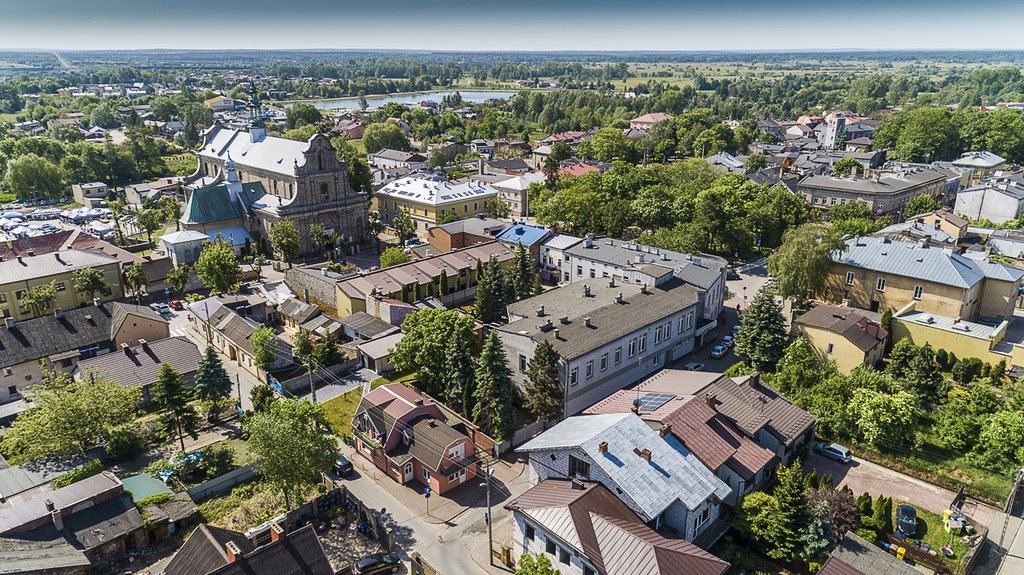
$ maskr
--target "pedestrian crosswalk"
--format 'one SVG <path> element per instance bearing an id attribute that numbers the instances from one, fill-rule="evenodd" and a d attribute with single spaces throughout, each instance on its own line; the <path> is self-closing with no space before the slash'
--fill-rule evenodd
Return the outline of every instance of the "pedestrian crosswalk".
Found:
<path id="1" fill-rule="evenodd" d="M 187 337 L 188 333 L 188 326 L 174 326 L 170 328 L 170 337 Z"/>

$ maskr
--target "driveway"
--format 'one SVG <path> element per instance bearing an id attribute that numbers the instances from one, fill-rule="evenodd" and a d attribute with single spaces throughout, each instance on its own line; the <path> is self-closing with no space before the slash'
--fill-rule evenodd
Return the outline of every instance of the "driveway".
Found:
<path id="1" fill-rule="evenodd" d="M 875 497 L 881 494 L 893 498 L 894 502 L 907 502 L 941 515 L 957 495 L 954 492 L 865 460 L 855 458 L 848 466 L 824 457 L 812 452 L 802 464 L 805 471 L 816 470 L 819 475 L 827 473 L 831 475 L 837 487 L 847 485 L 858 495 L 866 491 Z M 964 511 L 973 518 L 976 523 L 991 526 L 996 516 L 996 510 L 990 507 L 978 504 L 976 508 L 967 507 Z"/>

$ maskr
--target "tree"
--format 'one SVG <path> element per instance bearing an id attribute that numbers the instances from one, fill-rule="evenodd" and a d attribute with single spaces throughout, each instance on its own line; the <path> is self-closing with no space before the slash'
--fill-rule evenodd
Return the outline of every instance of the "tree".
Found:
<path id="1" fill-rule="evenodd" d="M 481 322 L 488 323 L 496 321 L 504 314 L 507 301 L 508 288 L 505 274 L 495 256 L 491 256 L 486 264 L 482 266 L 478 261 L 477 276 L 477 287 L 475 303 L 476 316 Z"/>
<path id="2" fill-rule="evenodd" d="M 309 237 L 320 253 L 323 253 L 326 248 L 330 243 L 331 239 L 323 225 L 315 223 L 309 226 Z"/>
<path id="3" fill-rule="evenodd" d="M 188 435 L 194 439 L 198 437 L 197 433 L 199 424 L 199 419 L 191 403 L 194 394 L 192 390 L 185 386 L 181 376 L 173 367 L 166 363 L 161 366 L 157 381 L 153 387 L 153 404 L 164 416 L 170 420 L 168 423 L 179 438 L 181 450 L 185 452 L 184 435 Z"/>
<path id="4" fill-rule="evenodd" d="M 57 198 L 62 192 L 60 168 L 49 160 L 32 153 L 28 153 L 7 161 L 6 173 L 3 181 L 5 189 L 9 192 L 15 194 L 20 198 L 29 200 L 37 195 L 46 198 Z"/>
<path id="5" fill-rule="evenodd" d="M 368 212 L 367 221 L 367 233 L 369 237 L 373 239 L 375 247 L 375 251 L 380 252 L 380 234 L 385 231 L 385 225 L 379 213 L 375 211 Z"/>
<path id="6" fill-rule="evenodd" d="M 337 454 L 337 444 L 333 436 L 329 433 L 323 410 L 320 405 L 298 400 L 287 400 L 274 403 L 261 411 L 256 411 L 245 426 L 249 436 L 249 447 L 257 462 L 258 471 L 268 481 L 281 490 L 285 497 L 286 507 L 290 509 L 292 497 L 301 496 L 302 490 L 320 481 L 322 474 L 331 468 Z"/>
<path id="7" fill-rule="evenodd" d="M 167 274 L 166 282 L 174 291 L 183 293 L 185 288 L 191 280 L 192 272 L 192 267 L 186 264 L 182 264 L 169 270 Z"/>
<path id="8" fill-rule="evenodd" d="M 344 357 L 339 350 L 336 339 L 330 335 L 325 335 L 314 345 L 310 356 L 312 364 L 319 368 L 323 368 L 335 365 L 343 361 Z"/>
<path id="9" fill-rule="evenodd" d="M 396 369 L 401 372 L 409 372 L 416 371 L 419 380 L 431 395 L 448 397 L 452 395 L 445 387 L 448 357 L 456 353 L 461 354 L 465 349 L 471 358 L 476 355 L 478 343 L 475 337 L 472 318 L 456 310 L 427 309 L 408 314 L 401 325 L 404 336 L 395 346 L 391 360 Z"/>
<path id="10" fill-rule="evenodd" d="M 292 129 L 307 125 L 315 125 L 320 123 L 323 118 L 321 111 L 311 104 L 305 103 L 300 103 L 292 106 L 286 110 L 285 128 Z"/>
<path id="11" fill-rule="evenodd" d="M 213 242 L 204 242 L 203 249 L 195 265 L 195 270 L 201 282 L 214 293 L 228 293 L 238 290 L 241 278 L 241 270 L 233 250 L 225 241 L 215 241 Z"/>
<path id="12" fill-rule="evenodd" d="M 72 281 L 75 291 L 79 292 L 90 301 L 94 300 L 97 294 L 108 288 L 106 278 L 101 270 L 96 268 L 83 268 L 72 272 Z"/>
<path id="13" fill-rule="evenodd" d="M 835 545 L 837 537 L 835 528 L 830 518 L 830 507 L 828 501 L 820 500 L 810 505 L 807 511 L 807 522 L 801 531 L 802 535 L 802 545 L 804 549 L 804 558 L 809 562 L 819 563 L 825 560 L 831 552 Z"/>
<path id="14" fill-rule="evenodd" d="M 855 200 L 850 202 L 830 207 L 828 211 L 828 218 L 830 222 L 837 222 L 846 220 L 861 219 L 869 218 L 872 214 L 870 208 L 865 202 L 859 200 Z"/>
<path id="15" fill-rule="evenodd" d="M 762 154 L 750 154 L 744 163 L 744 168 L 748 171 L 758 171 L 767 167 L 767 158 Z"/>
<path id="16" fill-rule="evenodd" d="M 831 361 L 824 362 L 805 337 L 799 337 L 786 347 L 784 354 L 778 363 L 771 382 L 776 389 L 788 397 L 801 397 L 830 377 L 838 373 L 835 363 Z"/>
<path id="17" fill-rule="evenodd" d="M 154 246 L 152 236 L 153 232 L 161 229 L 163 225 L 163 220 L 165 216 L 164 212 L 158 209 L 152 208 L 142 208 L 136 215 L 136 222 L 139 226 L 147 235 L 147 240 L 151 248 Z"/>
<path id="18" fill-rule="evenodd" d="M 385 268 L 394 266 L 409 262 L 410 258 L 405 252 L 403 248 L 399 246 L 392 246 L 384 249 L 380 256 L 380 267 Z"/>
<path id="19" fill-rule="evenodd" d="M 176 230 L 180 230 L 180 219 L 182 215 L 182 205 L 177 199 L 172 196 L 161 196 L 157 202 L 158 208 L 161 212 L 164 220 L 175 222 Z"/>
<path id="20" fill-rule="evenodd" d="M 252 388 L 250 392 L 250 400 L 253 405 L 253 411 L 257 413 L 265 412 L 272 408 L 277 403 L 279 396 L 269 384 L 260 383 Z"/>
<path id="21" fill-rule="evenodd" d="M 853 390 L 853 400 L 849 406 L 854 415 L 856 428 L 865 441 L 875 444 L 890 442 L 903 443 L 909 441 L 913 444 L 916 440 L 915 433 L 916 415 L 919 409 L 917 398 L 908 392 L 887 393 L 863 388 Z"/>
<path id="22" fill-rule="evenodd" d="M 778 504 L 777 512 L 775 519 L 778 523 L 777 538 L 769 548 L 768 554 L 771 558 L 792 560 L 800 556 L 802 544 L 800 532 L 802 526 L 806 525 L 806 510 L 807 504 L 803 482 L 803 474 L 799 459 L 795 459 L 789 466 L 780 466 L 777 472 L 776 483 L 772 492 Z"/>
<path id="23" fill-rule="evenodd" d="M 20 460 L 32 460 L 52 456 L 64 456 L 80 453 L 107 440 L 113 431 L 134 421 L 141 396 L 139 388 L 126 386 L 92 373 L 87 373 L 79 380 L 75 380 L 69 373 L 44 372 L 42 382 L 22 391 L 29 401 L 29 409 L 19 414 L 2 439 L 4 454 L 13 454 Z"/>
<path id="24" fill-rule="evenodd" d="M 1021 467 L 1024 462 L 1024 413 L 1018 409 L 1007 409 L 997 412 L 989 417 L 981 431 L 975 451 L 981 461 L 997 469 L 1008 471 Z"/>
<path id="25" fill-rule="evenodd" d="M 755 295 L 749 306 L 742 315 L 740 330 L 736 337 L 736 353 L 746 359 L 755 369 L 765 372 L 772 372 L 783 355 L 787 337 L 781 304 L 776 301 L 776 295 L 769 285 L 764 285 Z"/>
<path id="26" fill-rule="evenodd" d="M 258 368 L 264 371 L 269 371 L 276 361 L 277 355 L 278 338 L 272 327 L 266 326 L 259 326 L 254 332 L 250 339 L 250 342 L 253 349 L 254 361 Z"/>
<path id="27" fill-rule="evenodd" d="M 284 261 L 288 262 L 290 266 L 293 259 L 298 255 L 300 247 L 300 240 L 298 231 L 295 225 L 289 220 L 282 220 L 273 225 L 268 234 L 272 246 L 275 251 Z"/>
<path id="28" fill-rule="evenodd" d="M 819 503 L 825 503 L 828 508 L 828 518 L 834 528 L 836 539 L 841 538 L 849 531 L 854 531 L 861 523 L 862 512 L 859 505 L 860 501 L 855 499 L 852 490 L 845 486 L 839 490 L 833 487 L 821 487 L 807 492 L 809 510 Z M 869 516 L 870 514 L 871 500 L 870 495 L 864 494 Z"/>
<path id="29" fill-rule="evenodd" d="M 864 168 L 862 164 L 859 161 L 852 157 L 842 157 L 833 164 L 832 169 L 833 173 L 838 176 L 847 176 L 854 172 L 854 171 L 863 172 Z"/>
<path id="30" fill-rule="evenodd" d="M 395 123 L 391 122 L 372 123 L 365 129 L 363 137 L 363 143 L 367 153 L 372 154 L 384 149 L 391 149 L 403 151 L 407 151 L 411 150 L 411 146 L 407 136 Z"/>
<path id="31" fill-rule="evenodd" d="M 495 330 L 492 330 L 484 344 L 475 374 L 476 388 L 474 393 L 475 405 L 473 411 L 473 421 L 498 442 L 511 438 L 515 427 L 512 403 L 514 399 L 514 386 L 504 350 Z"/>
<path id="32" fill-rule="evenodd" d="M 534 353 L 528 364 L 526 372 L 526 394 L 524 400 L 524 405 L 535 418 L 549 422 L 560 420 L 564 414 L 563 394 L 559 376 L 559 366 L 560 356 L 549 341 L 544 340 L 535 348 Z"/>
<path id="33" fill-rule="evenodd" d="M 584 157 L 600 161 L 621 160 L 631 162 L 635 159 L 636 151 L 630 142 L 626 139 L 623 130 L 615 128 L 603 128 L 595 134 L 581 153 Z"/>
<path id="34" fill-rule="evenodd" d="M 395 216 L 392 222 L 392 227 L 401 244 L 403 243 L 414 235 L 416 230 L 416 225 L 408 211 L 404 209 Z"/>
<path id="35" fill-rule="evenodd" d="M 473 354 L 474 346 L 468 345 L 460 338 L 450 338 L 445 345 L 445 353 L 441 387 L 446 403 L 454 407 L 463 415 L 470 416 L 473 412 L 475 401 L 474 395 L 476 388 L 475 371 L 476 359 Z"/>
<path id="36" fill-rule="evenodd" d="M 207 345 L 203 356 L 198 364 L 194 387 L 196 396 L 199 400 L 210 403 L 210 417 L 213 421 L 219 418 L 219 403 L 231 396 L 232 382 L 218 354 L 212 345 Z"/>
<path id="37" fill-rule="evenodd" d="M 829 271 L 831 267 L 833 252 L 845 250 L 845 243 L 824 224 L 808 223 L 786 232 L 783 238 L 783 242 L 779 249 L 768 258 L 768 271 L 778 282 L 780 296 L 793 298 L 799 307 L 808 300 L 818 295 L 824 290 Z"/>
<path id="38" fill-rule="evenodd" d="M 892 499 L 879 495 L 873 506 L 873 514 L 871 520 L 871 524 L 881 536 L 894 532 L 893 519 L 893 507 Z"/>
<path id="39" fill-rule="evenodd" d="M 313 347 L 308 331 L 300 328 L 299 332 L 295 339 L 292 352 L 294 357 L 301 362 L 306 363 L 312 355 Z"/>
<path id="40" fill-rule="evenodd" d="M 909 199 L 906 204 L 903 211 L 906 219 L 919 214 L 932 212 L 940 208 L 942 204 L 930 195 L 926 194 L 920 194 Z"/>
<path id="41" fill-rule="evenodd" d="M 484 206 L 485 211 L 493 218 L 502 219 L 508 218 L 511 214 L 511 210 L 508 204 L 499 197 L 495 196 L 485 201 Z"/>
<path id="42" fill-rule="evenodd" d="M 535 290 L 535 286 L 537 278 L 537 274 L 533 260 L 529 253 L 521 244 L 517 244 L 515 249 L 513 262 L 509 279 L 510 288 L 514 301 L 518 301 L 537 294 Z"/>
<path id="43" fill-rule="evenodd" d="M 136 303 L 141 305 L 141 298 L 149 284 L 149 280 L 141 263 L 133 263 L 124 267 L 123 278 L 125 285 L 136 297 Z"/>
<path id="44" fill-rule="evenodd" d="M 559 575 L 561 572 L 552 565 L 547 555 L 525 553 L 520 557 L 519 564 L 515 573 L 517 575 Z"/>
<path id="45" fill-rule="evenodd" d="M 52 306 L 56 298 L 56 280 L 43 284 L 34 287 L 26 291 L 21 300 L 21 305 L 29 308 L 32 312 L 33 316 L 39 316 L 47 312 Z"/>

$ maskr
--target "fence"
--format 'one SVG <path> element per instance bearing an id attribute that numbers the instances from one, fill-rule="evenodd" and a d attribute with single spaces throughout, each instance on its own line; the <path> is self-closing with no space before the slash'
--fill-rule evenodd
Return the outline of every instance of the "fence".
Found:
<path id="1" fill-rule="evenodd" d="M 193 502 L 197 503 L 208 498 L 223 494 L 230 490 L 237 485 L 254 479 L 257 475 L 254 464 L 249 464 L 190 488 L 186 492 Z"/>
<path id="2" fill-rule="evenodd" d="M 347 375 L 352 369 L 358 365 L 358 360 L 349 360 L 342 363 L 332 366 L 314 371 L 312 375 L 314 381 L 317 386 L 329 381 L 334 381 L 343 374 Z M 305 373 L 305 370 L 301 370 L 301 374 L 282 381 L 274 380 L 282 389 L 290 394 L 299 395 L 304 395 L 309 393 L 309 375 Z M 283 392 L 275 386 L 279 393 Z"/>

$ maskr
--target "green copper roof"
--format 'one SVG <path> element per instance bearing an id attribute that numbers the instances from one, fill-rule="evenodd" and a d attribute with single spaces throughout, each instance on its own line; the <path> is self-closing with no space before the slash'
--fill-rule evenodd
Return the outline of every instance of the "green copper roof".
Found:
<path id="1" fill-rule="evenodd" d="M 250 211 L 254 202 L 266 194 L 261 183 L 257 182 L 242 183 L 242 190 L 236 202 L 231 200 L 231 196 L 226 184 L 221 184 L 195 190 L 191 195 L 183 210 L 183 214 L 180 221 L 189 224 L 207 224 L 241 218 Z"/>

